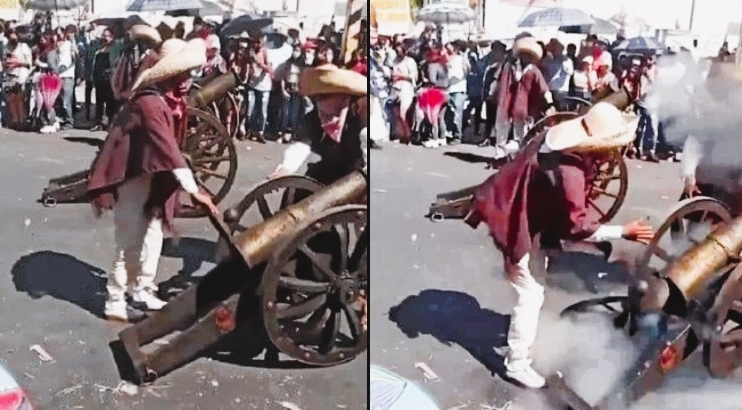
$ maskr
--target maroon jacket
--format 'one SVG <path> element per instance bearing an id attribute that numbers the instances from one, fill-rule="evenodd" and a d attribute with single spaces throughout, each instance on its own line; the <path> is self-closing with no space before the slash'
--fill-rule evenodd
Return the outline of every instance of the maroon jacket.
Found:
<path id="1" fill-rule="evenodd" d="M 534 65 L 524 73 L 520 81 L 516 81 L 512 63 L 506 63 L 497 82 L 497 90 L 494 101 L 497 105 L 498 117 L 524 122 L 527 118 L 540 119 L 547 107 L 547 103 L 544 96 L 548 90 L 548 86 L 541 71 Z"/>
<path id="2" fill-rule="evenodd" d="M 104 143 L 91 167 L 88 191 L 92 204 L 99 215 L 102 210 L 112 209 L 116 200 L 117 187 L 128 180 L 147 174 L 152 176 L 151 193 L 144 211 L 149 216 L 161 217 L 166 227 L 172 229 L 172 219 L 178 204 L 178 194 L 179 185 L 172 173 L 174 169 L 188 167 L 187 163 L 180 150 L 180 138 L 183 134 L 182 121 L 173 118 L 173 111 L 168 105 L 162 95 L 155 91 L 146 91 L 140 93 L 127 102 L 117 115 Z"/>
<path id="3" fill-rule="evenodd" d="M 575 241 L 585 240 L 599 228 L 599 215 L 588 211 L 587 204 L 588 183 L 592 178 L 592 163 L 577 154 L 564 154 L 554 159 L 554 166 L 548 167 L 540 160 L 538 152 L 542 138 L 537 138 L 516 155 L 515 159 L 502 167 L 499 172 L 488 178 L 476 191 L 473 210 L 465 221 L 475 228 L 482 222 L 486 222 L 496 245 L 503 253 L 506 261 L 515 264 L 530 252 L 534 237 L 538 232 L 552 239 Z"/>

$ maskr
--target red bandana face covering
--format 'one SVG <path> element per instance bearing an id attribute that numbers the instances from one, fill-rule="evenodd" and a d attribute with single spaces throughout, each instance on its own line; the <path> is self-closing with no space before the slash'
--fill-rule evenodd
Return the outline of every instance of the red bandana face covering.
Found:
<path id="1" fill-rule="evenodd" d="M 339 143 L 342 135 L 350 105 L 350 98 L 342 95 L 328 96 L 317 101 L 317 107 L 322 128 L 326 135 L 334 141 Z"/>
<path id="2" fill-rule="evenodd" d="M 163 94 L 164 99 L 168 106 L 173 112 L 173 117 L 177 120 L 182 119 L 185 115 L 186 108 L 187 106 L 185 97 L 178 94 L 181 94 L 172 91 L 168 91 Z"/>

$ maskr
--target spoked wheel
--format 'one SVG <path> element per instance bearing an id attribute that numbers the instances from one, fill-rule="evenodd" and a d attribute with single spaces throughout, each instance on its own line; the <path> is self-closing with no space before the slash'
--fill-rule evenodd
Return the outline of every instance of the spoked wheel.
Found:
<path id="1" fill-rule="evenodd" d="M 719 278 L 716 283 L 718 292 L 711 292 L 716 296 L 710 311 L 715 319 L 713 323 L 721 331 L 720 335 L 704 341 L 703 348 L 703 362 L 712 377 L 723 378 L 730 376 L 742 363 L 742 287 L 740 283 L 742 279 L 742 265 L 737 265 L 733 270 Z M 722 284 L 719 290 L 718 284 Z"/>
<path id="2" fill-rule="evenodd" d="M 571 305 L 564 309 L 560 314 L 561 317 L 565 317 L 577 313 L 608 313 L 618 315 L 624 311 L 628 305 L 628 296 L 609 296 L 600 298 L 584 300 Z"/>
<path id="3" fill-rule="evenodd" d="M 304 225 L 302 230 L 273 255 L 266 268 L 262 285 L 263 319 L 270 339 L 278 350 L 303 363 L 321 366 L 328 366 L 350 361 L 367 348 L 368 336 L 361 317 L 365 314 L 365 302 L 369 295 L 367 262 L 368 258 L 369 230 L 365 228 L 367 221 L 367 207 L 359 205 L 347 205 L 324 212 Z M 303 267 L 298 255 L 304 256 L 311 262 L 309 267 Z"/>
<path id="4" fill-rule="evenodd" d="M 251 225 L 270 218 L 287 204 L 293 203 L 298 196 L 316 192 L 324 186 L 313 179 L 304 176 L 291 175 L 265 181 L 254 188 L 235 206 L 227 211 L 225 219 L 233 235 L 244 231 Z M 249 211 L 255 206 L 259 214 L 252 218 Z"/>
<path id="5" fill-rule="evenodd" d="M 580 114 L 573 112 L 559 112 L 548 116 L 535 123 L 525 136 L 523 143 L 529 143 L 535 136 L 543 135 L 542 132 L 548 128 L 559 124 L 564 121 L 571 120 L 578 117 Z"/>
<path id="6" fill-rule="evenodd" d="M 648 273 L 655 272 L 660 272 L 673 260 L 691 247 L 699 243 L 720 224 L 731 221 L 732 217 L 728 208 L 724 203 L 712 198 L 699 196 L 683 200 L 677 203 L 669 216 L 656 231 L 655 235 L 648 245 L 637 266 L 640 272 Z"/>
<path id="7" fill-rule="evenodd" d="M 188 128 L 182 150 L 188 159 L 196 181 L 199 187 L 211 195 L 216 205 L 227 195 L 233 184 L 237 173 L 237 152 L 232 140 L 224 127 L 215 116 L 204 111 L 189 107 L 187 111 L 188 119 Z M 194 218 L 206 216 L 205 211 L 195 207 L 188 196 L 184 194 L 181 199 L 181 208 L 176 216 L 183 218 Z"/>
<path id="8" fill-rule="evenodd" d="M 588 192 L 588 203 L 590 211 L 598 213 L 600 223 L 606 223 L 613 219 L 620 209 L 626 197 L 628 189 L 628 171 L 620 151 L 614 149 L 610 158 L 596 165 L 596 173 Z"/>

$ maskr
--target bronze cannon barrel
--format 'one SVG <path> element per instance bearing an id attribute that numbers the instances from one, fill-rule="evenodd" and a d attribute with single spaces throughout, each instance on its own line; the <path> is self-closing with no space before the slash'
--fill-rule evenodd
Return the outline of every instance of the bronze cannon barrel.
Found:
<path id="1" fill-rule="evenodd" d="M 368 184 L 366 175 L 361 171 L 355 171 L 332 184 L 323 188 L 297 203 L 283 209 L 270 218 L 237 235 L 233 240 L 235 247 L 241 254 L 248 266 L 252 268 L 267 260 L 284 237 L 296 233 L 299 226 L 318 214 L 335 207 L 356 203 L 362 200 L 366 194 Z"/>
<path id="2" fill-rule="evenodd" d="M 201 108 L 206 106 L 219 99 L 232 89 L 236 88 L 239 82 L 237 76 L 234 72 L 230 71 L 215 78 L 206 83 L 199 89 L 194 90 L 189 94 L 188 101 L 188 106 L 195 108 Z"/>
<path id="3" fill-rule="evenodd" d="M 619 91 L 612 93 L 601 98 L 599 98 L 597 102 L 603 102 L 608 103 L 615 106 L 621 111 L 625 110 L 632 102 L 629 92 L 624 86 Z"/>
<path id="4" fill-rule="evenodd" d="M 731 258 L 737 258 L 742 250 L 742 215 L 715 230 L 700 243 L 696 245 L 671 262 L 666 269 L 665 276 L 682 294 L 687 302 L 695 297 L 704 287 L 712 277 L 728 264 Z M 669 295 L 666 289 L 662 290 L 656 287 L 660 284 L 656 282 L 651 284 L 641 303 L 642 309 L 653 310 L 658 310 L 663 308 L 669 296 L 658 297 L 659 293 Z"/>

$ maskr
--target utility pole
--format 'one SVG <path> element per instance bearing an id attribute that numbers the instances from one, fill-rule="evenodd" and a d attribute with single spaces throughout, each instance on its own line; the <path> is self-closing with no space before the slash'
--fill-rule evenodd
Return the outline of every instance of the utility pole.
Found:
<path id="1" fill-rule="evenodd" d="M 739 30 L 738 37 L 737 48 L 735 58 L 735 63 L 738 65 L 742 65 L 742 20 L 741 18 L 740 28 L 740 32 Z"/>

